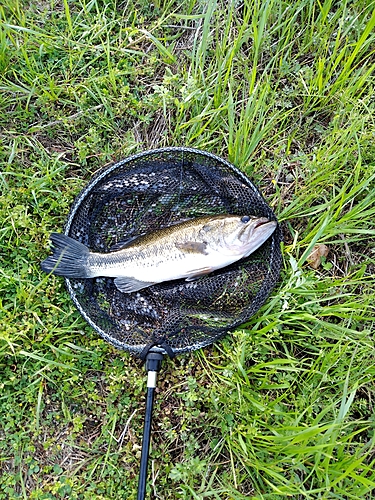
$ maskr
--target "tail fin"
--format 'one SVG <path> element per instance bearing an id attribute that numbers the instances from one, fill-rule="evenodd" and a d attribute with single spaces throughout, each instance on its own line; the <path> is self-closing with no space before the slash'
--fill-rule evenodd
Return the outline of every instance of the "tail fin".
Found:
<path id="1" fill-rule="evenodd" d="M 89 249 L 83 244 L 64 234 L 52 233 L 50 237 L 53 244 L 53 255 L 50 256 L 41 263 L 41 269 L 47 273 L 52 272 L 57 275 L 73 278 L 84 278 L 89 277 L 89 270 L 87 264 L 89 253 Z"/>

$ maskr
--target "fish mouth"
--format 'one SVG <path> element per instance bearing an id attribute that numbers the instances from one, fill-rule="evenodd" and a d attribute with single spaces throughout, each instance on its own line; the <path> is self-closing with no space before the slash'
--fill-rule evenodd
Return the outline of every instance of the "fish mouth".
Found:
<path id="1" fill-rule="evenodd" d="M 265 217 L 260 217 L 244 228 L 241 232 L 239 238 L 247 237 L 251 234 L 259 236 L 265 232 L 268 232 L 268 228 L 270 230 L 270 234 L 274 231 L 270 229 L 276 227 L 276 221 L 271 220 Z"/>
<path id="2" fill-rule="evenodd" d="M 269 219 L 265 217 L 261 217 L 244 227 L 238 236 L 239 241 L 243 243 L 247 249 L 246 254 L 250 253 L 259 247 L 274 231 L 278 222 Z"/>
<path id="3" fill-rule="evenodd" d="M 254 228 L 257 228 L 264 225 L 271 223 L 274 223 L 270 225 L 272 225 L 276 224 L 276 221 L 271 220 L 267 218 L 259 218 L 254 224 Z"/>

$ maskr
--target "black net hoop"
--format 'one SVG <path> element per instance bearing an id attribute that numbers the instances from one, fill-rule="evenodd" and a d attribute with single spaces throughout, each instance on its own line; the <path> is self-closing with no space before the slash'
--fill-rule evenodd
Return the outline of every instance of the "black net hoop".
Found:
<path id="1" fill-rule="evenodd" d="M 193 281 L 178 280 L 163 283 L 129 294 L 121 293 L 115 286 L 112 278 L 78 279 L 66 278 L 66 283 L 73 302 L 87 322 L 107 341 L 116 347 L 127 350 L 139 357 L 151 347 L 171 356 L 204 347 L 224 336 L 230 330 L 246 322 L 265 301 L 278 279 L 282 261 L 280 246 L 281 232 L 278 225 L 272 236 L 255 252 L 245 259 Z M 250 180 L 230 163 L 210 153 L 184 147 L 176 147 L 153 150 L 134 155 L 101 170 L 78 195 L 71 209 L 65 228 L 65 234 L 85 244 L 94 252 L 109 252 L 120 243 L 142 234 L 186 220 L 206 215 L 226 214 L 262 216 L 277 220 L 274 214 Z"/>

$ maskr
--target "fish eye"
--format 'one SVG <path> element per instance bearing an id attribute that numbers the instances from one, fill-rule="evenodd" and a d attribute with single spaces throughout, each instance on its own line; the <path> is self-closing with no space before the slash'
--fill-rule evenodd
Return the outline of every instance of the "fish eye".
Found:
<path id="1" fill-rule="evenodd" d="M 242 222 L 245 223 L 249 222 L 250 221 L 250 217 L 246 215 L 247 216 L 243 216 L 241 219 Z"/>

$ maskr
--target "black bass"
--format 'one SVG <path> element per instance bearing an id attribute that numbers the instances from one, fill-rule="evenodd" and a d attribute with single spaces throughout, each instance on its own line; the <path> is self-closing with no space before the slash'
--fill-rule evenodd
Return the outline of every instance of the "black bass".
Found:
<path id="1" fill-rule="evenodd" d="M 262 245 L 275 230 L 278 222 L 262 217 L 221 215 L 217 216 L 205 216 L 167 227 L 134 239 L 119 250 L 107 253 L 93 253 L 83 244 L 63 234 L 52 233 L 51 238 L 54 253 L 42 262 L 41 267 L 45 272 L 72 278 L 115 277 L 114 283 L 121 292 L 130 293 L 150 286 L 157 283 L 183 278 L 190 280 L 226 266 L 248 256 Z"/>

